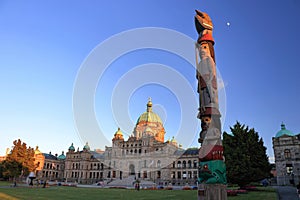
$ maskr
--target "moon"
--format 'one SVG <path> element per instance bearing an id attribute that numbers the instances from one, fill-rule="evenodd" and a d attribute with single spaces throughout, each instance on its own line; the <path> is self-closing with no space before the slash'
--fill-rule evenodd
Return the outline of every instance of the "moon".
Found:
<path id="1" fill-rule="evenodd" d="M 230 26 L 230 22 L 227 22 L 226 25 L 229 26 Z"/>

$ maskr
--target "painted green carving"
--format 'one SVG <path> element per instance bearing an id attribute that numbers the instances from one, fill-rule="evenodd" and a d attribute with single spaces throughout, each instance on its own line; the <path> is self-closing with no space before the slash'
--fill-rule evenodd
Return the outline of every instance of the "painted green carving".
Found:
<path id="1" fill-rule="evenodd" d="M 226 176 L 226 168 L 225 163 L 221 160 L 211 160 L 213 161 L 199 162 L 199 176 L 198 180 L 200 183 L 213 184 L 219 183 L 221 184 L 225 184 L 227 183 Z"/>

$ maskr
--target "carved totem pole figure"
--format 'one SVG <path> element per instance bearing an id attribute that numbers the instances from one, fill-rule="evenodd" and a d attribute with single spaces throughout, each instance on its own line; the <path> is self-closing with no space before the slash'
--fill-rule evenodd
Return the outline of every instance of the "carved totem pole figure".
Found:
<path id="1" fill-rule="evenodd" d="M 223 148 L 221 138 L 221 123 L 220 119 L 221 115 L 219 111 L 218 94 L 217 79 L 214 48 L 214 40 L 212 35 L 213 29 L 213 25 L 211 19 L 206 13 L 196 10 L 195 21 L 195 25 L 199 36 L 196 45 L 196 61 L 197 67 L 196 76 L 198 80 L 199 106 L 199 110 L 198 117 L 201 121 L 201 130 L 198 141 L 201 145 L 199 152 L 199 182 L 206 184 L 226 184 L 226 168 L 224 163 Z"/>

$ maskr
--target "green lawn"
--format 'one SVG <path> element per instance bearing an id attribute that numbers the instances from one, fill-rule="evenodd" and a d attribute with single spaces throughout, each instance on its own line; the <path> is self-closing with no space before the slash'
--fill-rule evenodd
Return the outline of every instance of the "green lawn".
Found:
<path id="1" fill-rule="evenodd" d="M 180 190 L 141 190 L 139 191 L 123 189 L 111 189 L 89 188 L 84 188 L 66 187 L 62 186 L 58 187 L 54 186 L 47 188 L 35 188 L 21 187 L 13 188 L 9 187 L 5 188 L 0 188 L 0 200 L 49 200 L 53 199 L 58 200 L 72 199 L 85 200 L 102 200 L 118 199 L 129 200 L 135 199 L 152 200 L 178 200 L 193 199 L 197 199 L 197 191 L 195 190 L 188 191 Z M 251 199 L 275 200 L 277 196 L 275 190 L 271 188 L 267 189 L 262 190 L 264 191 L 251 192 L 228 198 L 228 200 L 253 200 Z"/>

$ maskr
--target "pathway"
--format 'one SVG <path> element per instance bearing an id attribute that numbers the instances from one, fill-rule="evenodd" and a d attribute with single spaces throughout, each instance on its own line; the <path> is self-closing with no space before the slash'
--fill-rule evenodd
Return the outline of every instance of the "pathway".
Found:
<path id="1" fill-rule="evenodd" d="M 295 187 L 289 186 L 275 186 L 273 187 L 277 189 L 278 196 L 278 200 L 299 200 L 298 194 L 297 193 L 297 189 Z"/>

